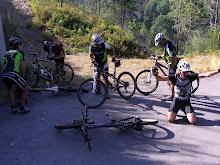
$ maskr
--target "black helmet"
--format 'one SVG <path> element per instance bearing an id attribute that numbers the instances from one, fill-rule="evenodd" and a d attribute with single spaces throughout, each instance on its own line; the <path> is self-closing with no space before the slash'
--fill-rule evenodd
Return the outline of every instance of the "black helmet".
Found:
<path id="1" fill-rule="evenodd" d="M 13 37 L 9 39 L 9 46 L 13 49 L 17 49 L 17 44 L 22 44 L 22 42 L 20 38 L 16 37 Z"/>
<path id="2" fill-rule="evenodd" d="M 51 43 L 48 41 L 44 41 L 44 50 L 48 52 L 49 52 L 50 47 Z"/>

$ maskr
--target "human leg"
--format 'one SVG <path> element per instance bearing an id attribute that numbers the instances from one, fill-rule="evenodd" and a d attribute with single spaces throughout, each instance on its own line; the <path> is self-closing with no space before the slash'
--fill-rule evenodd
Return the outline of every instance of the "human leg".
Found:
<path id="1" fill-rule="evenodd" d="M 196 114 L 194 113 L 187 113 L 187 118 L 190 123 L 191 124 L 195 125 L 196 123 Z"/>
<path id="2" fill-rule="evenodd" d="M 174 122 L 176 118 L 176 116 L 177 114 L 173 112 L 168 112 L 167 114 L 167 118 L 168 122 Z"/>
<path id="3" fill-rule="evenodd" d="M 180 102 L 181 101 L 176 98 L 174 98 L 172 103 L 171 104 L 169 111 L 168 109 L 167 118 L 168 122 L 174 122 L 176 118 L 176 116 L 178 112 L 179 108 L 180 110 L 180 104 L 181 106 Z"/>
<path id="4" fill-rule="evenodd" d="M 185 105 L 184 111 L 186 114 L 188 121 L 192 124 L 196 124 L 196 115 L 192 106 L 189 99 L 188 101 L 187 99 L 186 103 L 186 107 Z"/>

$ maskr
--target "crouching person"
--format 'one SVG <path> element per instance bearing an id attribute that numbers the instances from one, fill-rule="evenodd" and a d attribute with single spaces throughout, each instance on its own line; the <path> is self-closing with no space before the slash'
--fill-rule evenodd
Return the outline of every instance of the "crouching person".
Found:
<path id="1" fill-rule="evenodd" d="M 195 73 L 191 71 L 189 63 L 184 61 L 181 61 L 177 66 L 179 71 L 175 74 L 171 74 L 168 76 L 164 76 L 162 77 L 158 75 L 158 69 L 155 65 L 152 69 L 153 74 L 159 82 L 160 81 L 166 81 L 170 80 L 173 83 L 174 87 L 174 98 L 168 111 L 167 116 L 167 120 L 170 122 L 174 122 L 176 118 L 177 114 L 180 109 L 182 109 L 184 113 L 185 113 L 188 120 L 191 124 L 196 124 L 196 115 L 190 101 L 191 86 L 193 81 L 197 79 L 208 77 L 212 76 L 220 72 L 220 68 L 216 71 L 209 72 L 200 74 Z"/>

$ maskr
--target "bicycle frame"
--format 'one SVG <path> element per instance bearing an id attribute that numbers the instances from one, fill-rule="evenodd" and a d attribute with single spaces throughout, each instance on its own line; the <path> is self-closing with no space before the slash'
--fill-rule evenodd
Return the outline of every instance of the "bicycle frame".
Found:
<path id="1" fill-rule="evenodd" d="M 54 66 L 57 64 L 53 61 L 46 60 L 42 59 L 38 59 L 38 55 L 34 54 L 32 55 L 35 55 L 36 59 L 35 60 L 32 64 L 32 65 L 37 64 L 41 72 L 40 74 L 42 75 L 49 76 L 50 77 L 50 81 L 53 82 L 54 82 L 54 78 L 53 71 L 54 68 L 52 68 L 52 71 L 50 71 L 39 62 L 41 61 L 42 62 L 46 62 L 52 64 Z"/>
<path id="2" fill-rule="evenodd" d="M 116 87 L 116 83 L 118 80 L 115 75 L 116 75 L 116 66 L 114 66 L 114 73 L 112 74 L 107 71 L 102 70 L 104 69 L 98 68 L 98 66 L 99 65 L 95 64 L 94 65 L 96 69 L 95 70 L 94 82 L 95 82 L 96 82 L 96 81 L 98 74 L 102 75 L 106 82 L 110 85 L 111 89 L 114 89 L 115 91 Z M 107 77 L 106 76 L 106 75 L 114 80 L 112 84 Z M 94 83 L 94 87 L 97 85 Z M 92 88 L 94 89 L 96 89 L 94 88 Z"/>
<path id="3" fill-rule="evenodd" d="M 155 64 L 161 71 L 164 75 L 164 76 L 168 76 L 167 75 L 162 68 L 163 68 L 167 70 L 169 68 L 160 63 L 156 60 L 155 59 Z"/>

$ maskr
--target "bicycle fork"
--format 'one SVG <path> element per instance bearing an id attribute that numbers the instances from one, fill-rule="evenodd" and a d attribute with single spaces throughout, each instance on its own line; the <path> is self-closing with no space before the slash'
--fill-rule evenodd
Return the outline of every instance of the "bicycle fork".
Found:
<path id="1" fill-rule="evenodd" d="M 98 74 L 97 70 L 95 70 L 94 75 L 94 80 L 93 85 L 92 94 L 95 94 L 97 85 L 97 80 Z"/>

